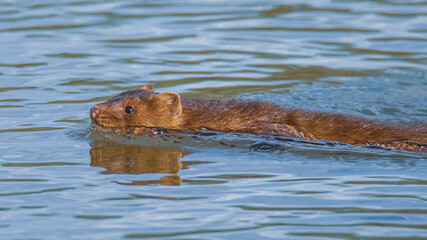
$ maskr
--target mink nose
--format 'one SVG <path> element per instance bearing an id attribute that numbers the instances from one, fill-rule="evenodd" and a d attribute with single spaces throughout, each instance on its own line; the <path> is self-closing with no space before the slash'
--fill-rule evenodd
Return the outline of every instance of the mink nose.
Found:
<path id="1" fill-rule="evenodd" d="M 92 122 L 96 123 L 98 121 L 98 117 L 100 113 L 99 109 L 96 107 L 92 107 L 90 110 L 90 116 L 92 120 Z"/>

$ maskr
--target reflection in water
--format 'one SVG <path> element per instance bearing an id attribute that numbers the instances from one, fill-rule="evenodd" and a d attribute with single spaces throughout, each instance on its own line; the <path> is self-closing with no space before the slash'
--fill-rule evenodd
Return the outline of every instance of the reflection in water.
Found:
<path id="1" fill-rule="evenodd" d="M 173 185 L 180 185 L 182 181 L 180 177 L 177 175 L 180 170 L 188 168 L 188 165 L 204 163 L 206 162 L 191 162 L 181 161 L 182 157 L 191 153 L 176 147 L 161 147 L 141 146 L 125 144 L 121 144 L 100 140 L 95 140 L 90 151 L 91 161 L 91 166 L 102 167 L 107 170 L 100 172 L 103 174 L 138 174 L 151 173 L 172 174 L 168 176 L 165 176 L 158 180 L 148 181 L 135 181 L 131 183 L 119 183 L 126 185 L 146 185 L 150 184 Z"/>

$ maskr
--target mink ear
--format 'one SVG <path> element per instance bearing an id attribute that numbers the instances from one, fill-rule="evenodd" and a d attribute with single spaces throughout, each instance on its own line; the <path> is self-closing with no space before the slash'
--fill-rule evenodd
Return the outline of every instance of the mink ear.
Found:
<path id="1" fill-rule="evenodd" d="M 182 108 L 181 101 L 179 94 L 172 92 L 164 92 L 154 96 L 156 98 L 168 108 L 170 113 L 171 113 L 175 116 L 179 116 L 182 112 Z"/>
<path id="2" fill-rule="evenodd" d="M 138 89 L 141 90 L 149 92 L 154 92 L 153 86 L 151 84 L 147 84 L 142 87 Z"/>

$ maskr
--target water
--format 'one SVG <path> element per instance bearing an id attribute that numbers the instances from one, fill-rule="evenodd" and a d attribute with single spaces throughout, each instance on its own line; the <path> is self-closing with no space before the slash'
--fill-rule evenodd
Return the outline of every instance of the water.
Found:
<path id="1" fill-rule="evenodd" d="M 186 96 L 253 99 L 273 102 L 285 106 L 344 113 L 381 120 L 427 122 L 427 18 L 426 3 L 422 1 L 258 1 L 75 1 L 22 1 L 2 0 L 0 7 L 0 239 L 124 239 L 128 238 L 171 239 L 427 239 L 426 154 L 346 145 L 316 144 L 248 135 L 201 133 L 196 135 L 168 134 L 153 137 L 115 136 L 89 129 L 89 107 L 124 90 L 152 83 L 157 91 L 174 91 Z"/>

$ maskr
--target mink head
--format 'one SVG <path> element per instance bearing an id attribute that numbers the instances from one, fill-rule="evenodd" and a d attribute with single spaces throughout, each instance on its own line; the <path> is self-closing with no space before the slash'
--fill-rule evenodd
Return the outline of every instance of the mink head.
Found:
<path id="1" fill-rule="evenodd" d="M 94 105 L 91 110 L 91 114 L 92 122 L 100 126 L 109 128 L 122 127 L 150 127 L 173 128 L 179 119 L 182 109 L 180 96 L 176 93 L 171 92 L 157 93 L 153 92 L 151 85 L 147 85 L 142 88 L 137 90 L 130 90 L 119 94 L 105 102 Z"/>

